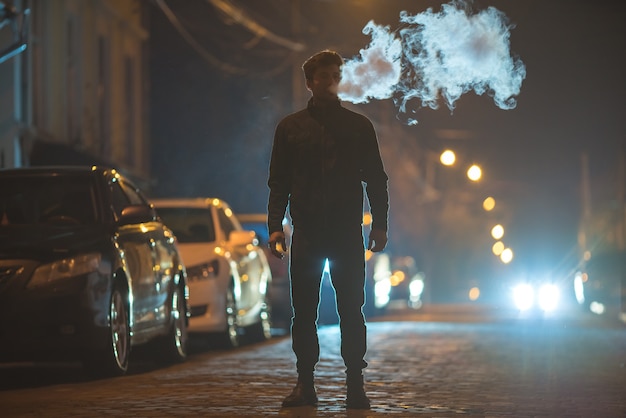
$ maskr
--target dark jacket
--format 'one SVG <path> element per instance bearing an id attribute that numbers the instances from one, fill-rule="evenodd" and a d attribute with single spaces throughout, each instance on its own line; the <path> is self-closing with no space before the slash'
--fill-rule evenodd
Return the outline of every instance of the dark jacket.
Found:
<path id="1" fill-rule="evenodd" d="M 388 204 L 387 176 L 383 166 L 373 125 L 366 117 L 342 107 L 339 101 L 327 106 L 316 105 L 313 97 L 305 109 L 290 115 L 281 120 L 276 129 L 271 158 L 268 185 L 270 189 L 268 208 L 268 227 L 270 233 L 282 230 L 282 222 L 288 203 L 291 217 L 295 230 L 321 231 L 330 229 L 358 227 L 363 223 L 363 184 L 365 184 L 373 220 L 372 228 L 387 230 Z"/>

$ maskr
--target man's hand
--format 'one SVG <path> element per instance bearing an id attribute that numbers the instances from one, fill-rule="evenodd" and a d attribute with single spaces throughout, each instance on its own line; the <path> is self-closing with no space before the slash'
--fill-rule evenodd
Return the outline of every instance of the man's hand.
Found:
<path id="1" fill-rule="evenodd" d="M 367 249 L 373 252 L 379 252 L 383 251 L 386 246 L 388 238 L 386 230 L 376 229 L 372 229 L 369 235 L 368 245 Z"/>
<path id="2" fill-rule="evenodd" d="M 283 231 L 278 231 L 272 233 L 269 238 L 268 243 L 270 249 L 273 255 L 278 258 L 282 259 L 285 255 L 286 247 L 285 235 Z"/>

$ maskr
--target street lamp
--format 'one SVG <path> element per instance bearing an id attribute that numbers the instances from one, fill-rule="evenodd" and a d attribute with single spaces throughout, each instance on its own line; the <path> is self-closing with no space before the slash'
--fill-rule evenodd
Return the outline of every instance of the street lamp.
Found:
<path id="1" fill-rule="evenodd" d="M 447 149 L 442 152 L 440 156 L 440 161 L 443 165 L 447 166 L 451 166 L 455 163 L 456 159 L 456 157 L 455 153 L 451 150 Z"/>
<path id="2" fill-rule="evenodd" d="M 467 169 L 467 177 L 472 181 L 476 182 L 480 180 L 482 176 L 482 171 L 481 169 L 478 165 L 474 164 Z"/>
<path id="3" fill-rule="evenodd" d="M 487 197 L 483 202 L 483 209 L 488 212 L 492 211 L 495 207 L 496 203 L 494 198 L 490 196 L 491 197 Z"/>
<path id="4" fill-rule="evenodd" d="M 500 258 L 503 263 L 506 264 L 510 263 L 513 259 L 514 256 L 513 253 L 512 249 L 508 248 L 505 248 L 500 255 Z"/>
<path id="5" fill-rule="evenodd" d="M 504 236 L 504 229 L 502 225 L 500 224 L 496 224 L 491 230 L 491 234 L 494 239 L 499 240 Z"/>
<path id="6" fill-rule="evenodd" d="M 455 152 L 449 149 L 445 149 L 440 155 L 439 159 L 442 165 L 449 167 L 454 165 L 456 161 L 456 156 Z M 480 166 L 476 164 L 472 164 L 468 169 L 466 174 L 470 180 L 475 182 L 480 180 L 482 176 L 482 170 Z"/>
<path id="7" fill-rule="evenodd" d="M 504 244 L 502 241 L 498 241 L 493 244 L 492 249 L 493 254 L 499 257 L 501 255 L 505 248 Z"/>

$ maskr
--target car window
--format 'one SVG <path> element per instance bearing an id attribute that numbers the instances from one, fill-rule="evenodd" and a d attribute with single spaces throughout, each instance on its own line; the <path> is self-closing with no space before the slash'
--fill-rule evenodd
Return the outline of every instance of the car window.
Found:
<path id="1" fill-rule="evenodd" d="M 177 239 L 181 243 L 190 243 L 215 242 L 215 229 L 213 223 L 210 209 L 206 208 L 167 207 L 158 207 L 157 212 L 165 225 L 173 231 Z"/>
<path id="2" fill-rule="evenodd" d="M 144 198 L 136 191 L 136 189 L 125 181 L 120 181 L 120 185 L 130 201 L 130 204 L 135 205 L 146 205 L 148 204 Z"/>
<path id="3" fill-rule="evenodd" d="M 124 208 L 130 205 L 130 201 L 128 197 L 124 192 L 121 187 L 120 183 L 117 181 L 115 181 L 110 183 L 111 200 L 113 209 L 115 213 L 119 218 Z"/>
<path id="4" fill-rule="evenodd" d="M 229 239 L 230 234 L 232 231 L 237 229 L 232 220 L 225 212 L 223 208 L 217 208 L 218 220 L 221 227 L 224 232 L 227 239 Z"/>
<path id="5" fill-rule="evenodd" d="M 4 225 L 19 224 L 94 224 L 98 218 L 94 187 L 90 177 L 74 176 L 60 176 L 46 177 L 40 176 L 4 178 L 0 179 L 0 224 Z"/>
<path id="6" fill-rule="evenodd" d="M 144 198 L 136 192 L 135 188 L 124 181 L 119 179 L 116 179 L 110 183 L 111 196 L 113 209 L 118 217 L 121 215 L 123 209 L 130 205 L 149 205 Z"/>

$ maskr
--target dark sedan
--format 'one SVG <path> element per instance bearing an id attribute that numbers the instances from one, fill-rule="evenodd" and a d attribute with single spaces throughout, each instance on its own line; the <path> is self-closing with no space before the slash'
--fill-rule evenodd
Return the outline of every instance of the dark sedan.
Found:
<path id="1" fill-rule="evenodd" d="M 128 370 L 131 348 L 146 343 L 153 345 L 157 362 L 182 362 L 187 356 L 188 293 L 184 264 L 179 256 L 174 235 L 159 219 L 154 209 L 136 187 L 116 170 L 103 167 L 39 167 L 0 170 L 0 342 L 0 362 L 51 360 L 81 360 L 88 371 L 101 375 L 122 375 Z"/>

